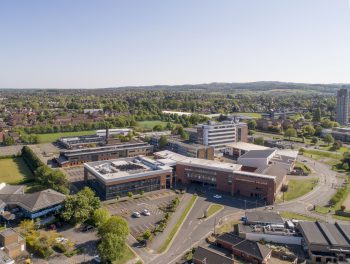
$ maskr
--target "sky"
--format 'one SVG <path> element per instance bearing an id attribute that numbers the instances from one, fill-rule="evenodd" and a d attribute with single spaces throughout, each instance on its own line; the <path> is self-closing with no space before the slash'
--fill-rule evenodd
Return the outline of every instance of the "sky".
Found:
<path id="1" fill-rule="evenodd" d="M 350 83 L 350 0 L 171 0 L 0 0 L 0 88 L 93 88 L 165 84 L 169 85 L 220 82 L 280 81 L 315 83 Z"/>

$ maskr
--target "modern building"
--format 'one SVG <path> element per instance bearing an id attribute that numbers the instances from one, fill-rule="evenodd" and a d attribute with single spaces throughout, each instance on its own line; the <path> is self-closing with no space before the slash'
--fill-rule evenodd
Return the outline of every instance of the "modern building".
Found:
<path id="1" fill-rule="evenodd" d="M 343 128 L 337 127 L 330 129 L 326 129 L 322 130 L 321 136 L 323 137 L 328 134 L 332 135 L 332 137 L 336 140 L 337 140 L 348 143 L 350 142 L 350 128 L 346 127 L 341 127 Z"/>
<path id="2" fill-rule="evenodd" d="M 235 142 L 237 143 L 228 144 L 225 149 L 225 155 L 226 155 L 233 158 L 234 159 L 236 159 L 241 156 L 250 151 L 255 150 L 265 150 L 269 148 L 264 146 L 249 143 L 245 142 Z"/>
<path id="3" fill-rule="evenodd" d="M 168 138 L 167 141 L 167 145 L 164 147 L 168 150 L 185 156 L 190 157 L 205 159 L 213 160 L 214 158 L 214 147 L 198 144 L 187 141 L 182 141 L 178 139 L 172 138 Z M 160 137 L 158 136 L 153 136 L 151 139 L 150 144 L 154 146 L 156 149 L 160 149 L 159 143 Z"/>
<path id="4" fill-rule="evenodd" d="M 250 211 L 252 212 L 247 212 L 245 213 L 244 222 L 245 225 L 264 225 L 262 226 L 271 225 L 275 225 L 284 226 L 285 221 L 283 219 L 278 213 L 267 211 Z"/>
<path id="5" fill-rule="evenodd" d="M 180 183 L 187 184 L 197 184 L 211 186 L 215 187 L 219 191 L 230 193 L 232 195 L 239 195 L 252 198 L 269 204 L 273 204 L 276 196 L 279 192 L 276 176 L 268 175 L 241 170 L 242 165 L 236 164 L 191 158 L 190 158 L 177 162 L 176 169 L 176 178 Z"/>
<path id="6" fill-rule="evenodd" d="M 350 225 L 346 224 L 342 224 L 336 223 L 334 224 L 322 222 L 299 222 L 297 226 L 303 237 L 303 245 L 304 249 L 308 252 L 311 263 L 336 263 L 349 262 L 347 261 L 350 257 Z"/>
<path id="7" fill-rule="evenodd" d="M 336 112 L 336 120 L 340 125 L 347 126 L 349 123 L 349 90 L 345 88 L 344 88 L 337 91 L 337 95 Z"/>
<path id="8" fill-rule="evenodd" d="M 23 217 L 33 219 L 45 216 L 49 214 L 58 212 L 61 208 L 61 204 L 65 199 L 65 195 L 50 189 L 32 193 L 24 193 L 25 186 L 19 185 L 7 185 L 3 183 L 0 186 L 0 213 L 1 217 L 5 220 L 12 220 Z"/>
<path id="9" fill-rule="evenodd" d="M 208 146 L 213 146 L 217 150 L 221 150 L 225 149 L 226 145 L 241 141 L 246 142 L 248 141 L 248 128 L 246 123 L 241 123 L 233 121 L 226 121 L 219 123 L 215 123 L 210 121 L 206 124 L 202 124 L 195 127 L 197 131 L 196 136 L 192 136 L 192 138 L 195 138 L 197 143 Z"/>
<path id="10" fill-rule="evenodd" d="M 128 133 L 132 132 L 132 129 L 126 128 L 119 128 L 115 129 L 108 129 L 108 132 L 109 136 L 122 135 L 126 136 Z M 96 135 L 102 137 L 106 136 L 106 129 L 96 130 Z"/>
<path id="11" fill-rule="evenodd" d="M 172 168 L 161 163 L 156 160 L 141 156 L 131 158 L 126 158 L 114 160 L 90 162 L 84 164 L 84 178 L 87 185 L 93 188 L 100 197 L 104 200 L 114 199 L 118 197 L 122 197 L 127 196 L 129 192 L 136 194 L 170 188 L 172 187 Z"/>
<path id="12" fill-rule="evenodd" d="M 57 144 L 62 147 L 66 149 L 75 149 L 87 147 L 93 145 L 97 146 L 101 145 L 105 145 L 106 139 L 105 135 L 101 136 L 95 135 L 85 135 L 87 136 L 69 137 L 64 137 L 57 140 Z"/>
<path id="13" fill-rule="evenodd" d="M 272 250 L 266 246 L 259 243 L 259 242 L 247 240 L 236 235 L 229 233 L 224 233 L 216 238 L 216 242 L 217 246 L 224 248 L 232 252 L 234 256 L 244 260 L 247 263 L 256 263 L 263 264 L 267 263 L 271 256 Z"/>
<path id="14" fill-rule="evenodd" d="M 139 141 L 134 141 L 132 142 L 123 143 L 115 145 L 110 145 L 98 147 L 88 148 L 69 150 L 65 150 L 61 151 L 59 157 L 55 159 L 60 167 L 66 167 L 70 166 L 79 165 L 87 162 L 113 159 L 129 157 L 135 157 L 139 155 L 149 155 L 153 153 L 153 146 L 147 143 Z"/>
<path id="15" fill-rule="evenodd" d="M 9 258 L 14 259 L 18 257 L 22 254 L 23 254 L 26 249 L 26 243 L 24 238 L 13 229 L 11 227 L 0 232 L 0 246 Z"/>

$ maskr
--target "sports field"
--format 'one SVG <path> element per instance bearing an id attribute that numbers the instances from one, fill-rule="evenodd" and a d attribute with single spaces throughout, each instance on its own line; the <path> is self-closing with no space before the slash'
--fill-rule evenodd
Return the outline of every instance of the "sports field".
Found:
<path id="1" fill-rule="evenodd" d="M 143 127 L 141 128 L 152 130 L 154 126 L 158 125 L 162 125 L 163 127 L 166 126 L 167 122 L 159 121 L 160 120 L 156 120 L 154 121 L 143 121 L 137 122 L 139 126 Z"/>
<path id="2" fill-rule="evenodd" d="M 58 139 L 62 137 L 70 137 L 88 135 L 92 135 L 96 133 L 96 131 L 80 131 L 78 132 L 68 132 L 54 133 L 42 134 L 38 134 L 38 143 L 50 143 L 54 142 Z"/>
<path id="3" fill-rule="evenodd" d="M 23 183 L 27 181 L 30 181 L 32 177 L 32 173 L 31 172 L 21 157 L 16 157 L 18 158 L 12 158 L 0 159 L 0 180 L 1 184 L 3 182 L 11 184 L 18 184 Z"/>

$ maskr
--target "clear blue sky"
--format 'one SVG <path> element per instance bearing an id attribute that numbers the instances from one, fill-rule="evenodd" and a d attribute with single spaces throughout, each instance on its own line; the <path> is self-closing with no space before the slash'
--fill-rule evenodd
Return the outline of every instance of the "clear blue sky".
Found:
<path id="1" fill-rule="evenodd" d="M 129 85 L 175 84 L 219 82 L 238 82 L 272 80 L 296 82 L 339 83 L 350 83 L 350 0 L 168 0 L 20 0 L 0 0 L 0 88 L 80 88 L 111 87 Z"/>

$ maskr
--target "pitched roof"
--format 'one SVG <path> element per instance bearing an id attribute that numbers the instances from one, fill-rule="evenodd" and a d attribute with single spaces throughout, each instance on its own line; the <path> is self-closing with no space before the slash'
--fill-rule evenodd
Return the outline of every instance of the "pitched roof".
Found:
<path id="1" fill-rule="evenodd" d="M 197 260 L 203 263 L 210 264 L 218 264 L 216 263 L 225 264 L 233 264 L 234 262 L 234 260 L 233 259 L 226 256 L 217 251 L 215 251 L 206 247 L 203 247 L 199 246 L 195 251 L 194 256 L 193 254 L 193 259 Z"/>
<path id="2" fill-rule="evenodd" d="M 232 248 L 233 248 L 242 252 L 243 252 L 248 255 L 252 256 L 262 261 L 271 253 L 271 249 L 255 241 L 251 241 L 229 233 L 224 233 L 217 238 L 217 244 L 221 241 L 231 244 Z"/>
<path id="3" fill-rule="evenodd" d="M 7 204 L 14 204 L 23 208 L 28 211 L 33 212 L 58 204 L 64 201 L 65 195 L 50 189 L 33 193 L 19 194 L 0 194 L 0 199 Z"/>

